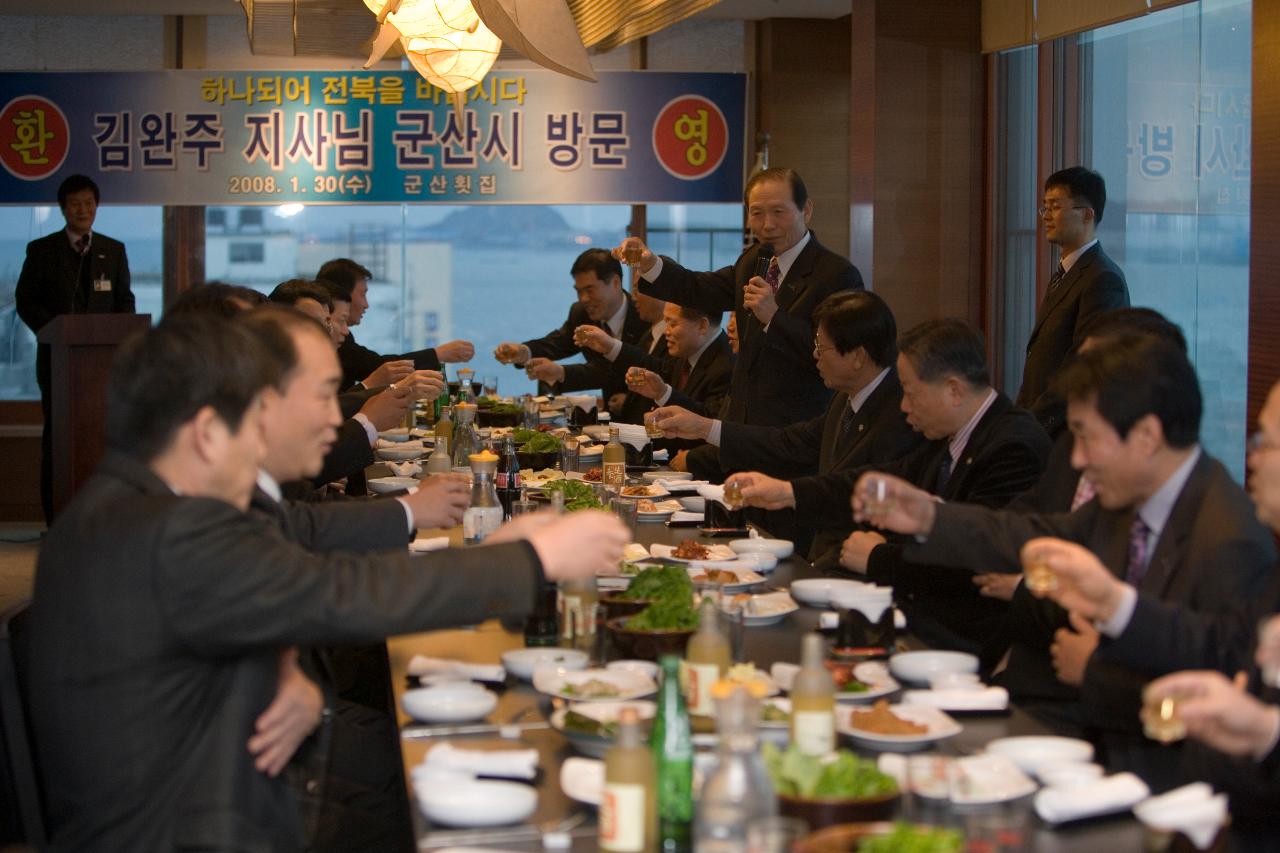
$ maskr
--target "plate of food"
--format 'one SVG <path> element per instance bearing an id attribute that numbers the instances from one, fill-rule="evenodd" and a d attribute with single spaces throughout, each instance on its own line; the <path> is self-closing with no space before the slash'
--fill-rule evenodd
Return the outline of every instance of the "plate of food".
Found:
<path id="1" fill-rule="evenodd" d="M 681 509 L 679 502 L 673 500 L 661 501 L 657 502 L 643 498 L 638 501 L 637 508 L 637 517 L 639 521 L 654 522 L 665 521 L 675 512 Z"/>
<path id="2" fill-rule="evenodd" d="M 743 624 L 749 627 L 755 627 L 773 625 L 782 621 L 791 613 L 796 611 L 800 608 L 786 591 L 755 595 L 740 593 L 733 597 L 743 602 Z"/>
<path id="3" fill-rule="evenodd" d="M 887 699 L 879 699 L 869 708 L 840 706 L 837 710 L 837 731 L 864 747 L 886 751 L 910 751 L 923 748 L 938 741 L 954 736 L 962 731 L 962 726 L 946 713 L 938 709 L 922 706 L 890 705 Z"/>
<path id="4" fill-rule="evenodd" d="M 586 703 L 576 703 L 554 710 L 549 720 L 551 727 L 563 735 L 579 753 L 600 759 L 613 744 L 618 734 L 618 720 L 623 709 L 628 708 L 635 710 L 643 728 L 647 730 L 656 712 L 656 703 L 646 700 L 630 701 L 606 701 Z"/>
<path id="5" fill-rule="evenodd" d="M 521 472 L 521 479 L 524 485 L 529 488 L 539 488 L 549 482 L 564 479 L 564 475 L 561 471 L 550 468 L 545 468 L 537 471 L 527 472 Z"/>
<path id="6" fill-rule="evenodd" d="M 825 664 L 830 671 L 836 686 L 836 701 L 854 703 L 872 701 L 889 695 L 901 689 L 901 685 L 889 674 L 887 669 L 881 662 L 871 661 L 855 663 L 827 660 Z M 771 668 L 771 676 L 785 690 L 789 690 L 800 667 L 789 662 L 775 662 Z"/>
<path id="7" fill-rule="evenodd" d="M 720 544 L 705 544 L 693 539 L 687 539 L 675 546 L 658 543 L 651 544 L 650 551 L 652 557 L 679 562 L 688 562 L 714 560 L 719 561 L 735 560 L 737 556 L 728 546 Z"/>
<path id="8" fill-rule="evenodd" d="M 627 485 L 622 488 L 620 496 L 624 498 L 646 498 L 651 499 L 669 496 L 671 492 L 662 486 L 654 484 L 637 484 L 635 485 Z"/>
<path id="9" fill-rule="evenodd" d="M 690 579 L 696 585 L 711 585 L 720 586 L 721 592 L 730 594 L 742 592 L 765 581 L 764 576 L 748 568 L 725 567 L 721 568 L 711 568 L 695 564 L 687 567 Z"/>
<path id="10" fill-rule="evenodd" d="M 591 669 L 576 671 L 564 671 L 557 668 L 539 669 L 534 672 L 533 684 L 535 689 L 552 696 L 575 702 L 622 701 L 650 696 L 657 691 L 657 685 L 652 679 L 640 672 L 600 669 Z"/>

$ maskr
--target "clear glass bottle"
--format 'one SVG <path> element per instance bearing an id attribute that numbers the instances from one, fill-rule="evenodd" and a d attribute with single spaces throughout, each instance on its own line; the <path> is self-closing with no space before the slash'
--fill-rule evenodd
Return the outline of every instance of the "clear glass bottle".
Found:
<path id="1" fill-rule="evenodd" d="M 592 578 L 559 582 L 561 644 L 594 655 L 598 631 L 599 603 L 596 581 Z"/>
<path id="2" fill-rule="evenodd" d="M 424 470 L 427 476 L 443 473 L 449 473 L 452 469 L 452 456 L 450 450 L 450 437 L 443 435 L 437 435 L 434 449 L 428 460 Z"/>
<path id="3" fill-rule="evenodd" d="M 481 448 L 479 437 L 474 425 L 475 406 L 454 406 L 454 417 L 453 468 L 468 468 L 470 456 L 478 452 Z"/>
<path id="4" fill-rule="evenodd" d="M 451 443 L 453 439 L 454 427 L 451 406 L 444 406 L 435 424 L 434 431 L 437 441 L 443 437 Z"/>
<path id="5" fill-rule="evenodd" d="M 500 527 L 502 523 L 502 507 L 497 495 L 495 484 L 497 457 L 491 454 L 473 454 L 469 458 L 473 478 L 470 505 L 464 513 L 463 522 L 464 543 L 477 544 L 483 541 L 485 537 Z"/>
<path id="6" fill-rule="evenodd" d="M 830 753 L 835 747 L 835 688 L 831 673 L 824 664 L 825 644 L 822 636 L 816 633 L 808 633 L 802 640 L 802 665 L 794 680 L 790 695 L 792 708 L 791 723 L 791 741 L 802 753 L 819 757 Z"/>
<path id="7" fill-rule="evenodd" d="M 701 853 L 739 853 L 746 850 L 747 828 L 752 821 L 778 814 L 777 799 L 758 750 L 759 741 L 758 728 L 760 704 L 745 688 L 735 687 L 724 697 L 716 700 L 719 743 L 717 759 L 702 788 L 695 824 L 695 849 Z"/>
<path id="8" fill-rule="evenodd" d="M 601 802 L 598 840 L 600 849 L 617 853 L 657 853 L 656 785 L 654 760 L 650 750 L 645 746 L 638 715 L 634 708 L 623 708 L 619 716 L 619 732 L 616 743 L 605 754 L 605 779 Z"/>
<path id="9" fill-rule="evenodd" d="M 602 481 L 608 488 L 616 493 L 620 493 L 625 484 L 626 476 L 626 456 L 625 449 L 620 440 L 620 435 L 618 427 L 609 427 L 609 441 L 603 452 L 603 472 Z"/>
<path id="10" fill-rule="evenodd" d="M 692 793 L 693 747 L 690 721 L 680 683 L 680 659 L 672 654 L 661 659 L 662 679 L 650 742 L 657 770 L 657 795 L 658 833 L 662 853 L 687 853 L 692 849 L 693 799 Z"/>
<path id="11" fill-rule="evenodd" d="M 717 680 L 723 677 L 732 663 L 730 642 L 719 626 L 716 604 L 711 596 L 702 599 L 698 629 L 687 644 L 685 658 L 688 710 L 691 715 L 709 719 L 714 712 L 711 696 L 711 688 Z"/>

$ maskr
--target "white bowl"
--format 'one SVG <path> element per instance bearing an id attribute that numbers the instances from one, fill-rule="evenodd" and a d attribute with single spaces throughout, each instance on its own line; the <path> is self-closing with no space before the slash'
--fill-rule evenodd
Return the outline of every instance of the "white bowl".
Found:
<path id="1" fill-rule="evenodd" d="M 750 569 L 762 574 L 773 571 L 777 565 L 779 559 L 770 553 L 753 552 L 740 555 L 731 565 L 744 568 Z"/>
<path id="2" fill-rule="evenodd" d="M 651 483 L 660 480 L 672 481 L 681 480 L 689 480 L 693 479 L 693 475 L 689 472 L 685 471 L 679 471 L 667 470 L 665 471 L 654 471 L 644 472 L 640 475 L 644 480 Z"/>
<path id="3" fill-rule="evenodd" d="M 964 672 L 944 672 L 929 679 L 930 688 L 934 690 L 982 690 L 983 686 L 977 674 Z"/>
<path id="4" fill-rule="evenodd" d="M 923 684 L 929 682 L 931 678 L 947 673 L 976 673 L 979 666 L 978 658 L 970 654 L 952 651 L 918 651 L 895 654 L 889 658 L 890 672 L 899 679 Z"/>
<path id="5" fill-rule="evenodd" d="M 408 461 L 416 459 L 424 455 L 425 451 L 421 446 L 416 448 L 412 447 L 404 448 L 397 447 L 391 448 L 377 448 L 375 451 L 376 456 L 382 460 L 393 461 Z"/>
<path id="6" fill-rule="evenodd" d="M 836 608 L 845 609 L 860 609 L 858 605 L 882 604 L 888 606 L 892 601 L 892 588 L 872 586 L 871 585 L 853 588 L 842 586 L 835 586 L 830 589 L 829 604 Z"/>
<path id="7" fill-rule="evenodd" d="M 405 490 L 420 485 L 420 481 L 413 477 L 390 476 L 379 478 L 369 479 L 366 484 L 370 491 L 381 494 Z"/>
<path id="8" fill-rule="evenodd" d="M 638 672 L 652 679 L 655 683 L 659 682 L 660 667 L 653 661 L 624 659 L 614 661 L 605 665 L 607 670 Z"/>
<path id="9" fill-rule="evenodd" d="M 1093 747 L 1089 742 L 1077 739 L 1053 736 L 1017 736 L 993 740 L 986 747 L 987 752 L 1008 757 L 1024 771 L 1038 776 L 1040 768 L 1067 763 L 1087 763 L 1093 759 Z"/>
<path id="10" fill-rule="evenodd" d="M 788 540 L 764 538 L 748 538 L 732 540 L 728 546 L 738 554 L 755 553 L 769 553 L 779 559 L 784 559 L 794 554 L 794 543 Z"/>
<path id="11" fill-rule="evenodd" d="M 793 581 L 790 586 L 792 597 L 801 603 L 817 607 L 825 607 L 830 604 L 833 593 L 871 590 L 875 587 L 871 584 L 850 580 L 830 578 L 810 578 Z"/>
<path id="12" fill-rule="evenodd" d="M 681 505 L 687 512 L 701 513 L 705 513 L 705 498 L 698 496 L 679 497 L 678 499 Z"/>
<path id="13" fill-rule="evenodd" d="M 1041 765 L 1036 774 L 1045 785 L 1062 789 L 1081 788 L 1095 783 L 1101 779 L 1104 774 L 1104 770 L 1099 764 L 1088 762 L 1069 762 Z"/>
<path id="14" fill-rule="evenodd" d="M 541 663 L 552 663 L 557 664 L 567 670 L 580 670 L 588 667 L 589 655 L 582 651 L 552 647 L 534 647 L 511 650 L 502 654 L 501 659 L 506 670 L 518 678 L 528 681 L 532 680 L 535 668 Z"/>
<path id="15" fill-rule="evenodd" d="M 411 437 L 408 429 L 403 427 L 382 431 L 378 433 L 379 437 L 388 441 L 401 442 L 409 441 Z"/>
<path id="16" fill-rule="evenodd" d="M 405 691 L 400 700 L 405 712 L 418 721 L 434 723 L 471 721 L 482 718 L 496 708 L 497 698 L 495 693 L 472 683 L 452 683 Z"/>
<path id="17" fill-rule="evenodd" d="M 435 778 L 415 774 L 414 787 L 417 800 L 424 813 L 433 823 L 457 827 L 490 827 L 518 823 L 528 818 L 537 807 L 537 790 L 529 785 L 513 782 L 441 777 Z"/>

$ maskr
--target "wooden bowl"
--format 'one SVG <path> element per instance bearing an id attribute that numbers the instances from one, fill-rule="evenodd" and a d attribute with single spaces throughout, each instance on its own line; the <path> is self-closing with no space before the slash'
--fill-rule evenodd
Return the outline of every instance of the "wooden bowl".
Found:
<path id="1" fill-rule="evenodd" d="M 779 810 L 782 815 L 801 819 L 807 822 L 812 831 L 835 825 L 861 822 L 891 820 L 898 806 L 901 793 L 895 792 L 865 799 L 829 798 L 801 798 L 778 794 Z"/>
<path id="2" fill-rule="evenodd" d="M 517 458 L 522 470 L 537 471 L 549 468 L 554 468 L 559 460 L 559 451 L 537 452 L 528 452 L 517 450 Z"/>
<path id="3" fill-rule="evenodd" d="M 604 613 L 604 618 L 607 623 L 615 618 L 630 616 L 638 613 L 651 604 L 651 600 L 645 599 L 630 599 L 621 597 L 620 593 L 615 591 L 600 594 L 599 601 Z"/>
<path id="4" fill-rule="evenodd" d="M 482 428 L 503 427 L 516 427 L 523 421 L 523 411 L 494 411 L 489 408 L 479 408 L 476 415 L 477 425 Z"/>
<path id="5" fill-rule="evenodd" d="M 656 661 L 663 655 L 674 655 L 683 657 L 687 643 L 696 629 L 664 631 L 636 631 L 628 630 L 626 625 L 630 617 L 617 617 L 607 620 L 606 626 L 614 646 L 620 657 Z"/>

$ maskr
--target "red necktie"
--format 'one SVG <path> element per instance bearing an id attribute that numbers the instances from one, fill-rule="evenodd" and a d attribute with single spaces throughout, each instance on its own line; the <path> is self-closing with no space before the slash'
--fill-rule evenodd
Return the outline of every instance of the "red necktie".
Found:
<path id="1" fill-rule="evenodd" d="M 779 289 L 781 280 L 781 273 L 777 257 L 775 255 L 771 260 L 768 268 L 764 277 L 765 282 L 769 285 L 774 295 L 776 295 Z"/>
<path id="2" fill-rule="evenodd" d="M 689 364 L 687 360 L 683 362 L 677 381 L 676 389 L 682 391 L 684 390 L 689 378 L 690 374 Z"/>

